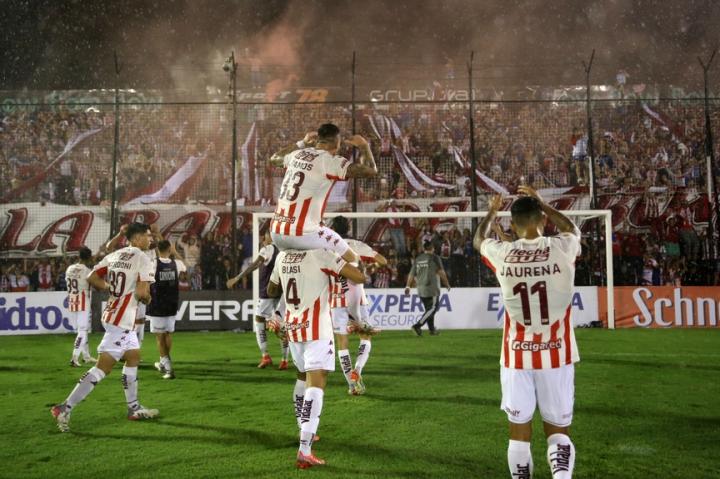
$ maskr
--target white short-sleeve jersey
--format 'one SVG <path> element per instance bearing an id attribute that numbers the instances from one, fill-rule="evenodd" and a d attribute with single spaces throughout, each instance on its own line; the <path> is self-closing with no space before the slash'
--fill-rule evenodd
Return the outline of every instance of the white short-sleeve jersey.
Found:
<path id="1" fill-rule="evenodd" d="M 132 329 L 134 326 L 138 304 L 135 294 L 138 281 L 154 282 L 155 265 L 145 253 L 138 248 L 130 246 L 116 251 L 105 256 L 93 269 L 99 276 L 103 276 L 110 287 L 110 296 L 101 321 L 126 329 Z"/>
<path id="2" fill-rule="evenodd" d="M 65 273 L 68 295 L 69 312 L 75 312 L 86 311 L 90 309 L 91 292 L 87 278 L 92 271 L 87 266 L 81 263 L 71 264 L 67 269 Z"/>
<path id="3" fill-rule="evenodd" d="M 494 271 L 500 284 L 505 308 L 505 318 L 501 358 L 501 365 L 516 369 L 541 369 L 554 368 L 580 361 L 571 320 L 571 306 L 574 289 L 575 259 L 580 253 L 580 233 L 576 229 L 575 233 L 564 233 L 550 237 L 541 237 L 531 240 L 523 239 L 512 242 L 504 242 L 491 239 L 484 240 L 480 250 L 484 260 Z"/>
<path id="4" fill-rule="evenodd" d="M 333 330 L 330 312 L 330 287 L 329 276 L 339 275 L 346 262 L 332 251 L 321 249 L 303 251 L 297 250 L 288 250 L 280 252 L 277 257 L 270 281 L 282 287 L 286 306 L 285 319 L 289 341 L 300 342 L 333 338 Z"/>
<path id="5" fill-rule="evenodd" d="M 363 306 L 368 304 L 363 284 L 357 284 L 350 282 L 345 277 L 335 277 L 332 279 L 331 302 L 331 308 L 353 308 L 353 316 L 357 315 L 357 306 Z M 365 262 L 373 262 L 378 253 L 362 241 L 351 239 L 346 240 L 352 250 Z M 358 320 L 362 318 L 357 317 Z"/>
<path id="6" fill-rule="evenodd" d="M 277 234 L 292 236 L 301 236 L 309 233 L 313 233 L 319 230 L 327 200 L 335 181 L 346 179 L 347 170 L 352 161 L 341 156 L 333 155 L 326 151 L 313 148 L 304 148 L 284 156 L 284 162 L 285 172 L 278 200 L 278 205 L 271 226 L 271 231 Z"/>

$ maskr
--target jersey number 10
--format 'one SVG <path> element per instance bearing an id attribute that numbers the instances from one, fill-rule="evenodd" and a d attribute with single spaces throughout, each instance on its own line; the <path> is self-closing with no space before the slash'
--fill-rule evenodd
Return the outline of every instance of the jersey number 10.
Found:
<path id="1" fill-rule="evenodd" d="M 546 281 L 541 281 L 534 284 L 530 289 L 530 294 L 538 294 L 540 306 L 541 324 L 544 325 L 549 325 L 549 318 Z M 531 311 L 529 301 L 528 287 L 527 283 L 523 282 L 517 284 L 513 289 L 513 294 L 520 294 L 522 307 L 524 324 L 530 326 L 532 323 Z"/>

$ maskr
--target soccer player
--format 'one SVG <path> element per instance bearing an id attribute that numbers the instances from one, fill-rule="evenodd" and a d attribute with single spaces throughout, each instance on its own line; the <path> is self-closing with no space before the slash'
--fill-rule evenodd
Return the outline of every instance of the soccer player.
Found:
<path id="1" fill-rule="evenodd" d="M 288 249 L 307 250 L 319 248 L 326 248 L 335 252 L 348 262 L 357 262 L 358 258 L 341 237 L 321 223 L 328 197 L 335 182 L 355 178 L 365 178 L 377 176 L 377 169 L 373 155 L 368 143 L 362 136 L 354 135 L 344 143 L 361 149 L 358 162 L 337 155 L 341 145 L 340 132 L 339 128 L 333 124 L 322 124 L 316 133 L 308 133 L 304 139 L 275 153 L 270 160 L 272 164 L 286 168 L 278 200 L 278 206 L 271 224 L 271 234 L 273 242 L 281 251 Z"/>
<path id="2" fill-rule="evenodd" d="M 366 389 L 362 376 L 362 371 L 368 360 L 372 346 L 371 336 L 377 332 L 368 323 L 367 299 L 365 295 L 364 284 L 356 284 L 343 277 L 333 277 L 331 304 L 333 325 L 338 349 L 338 356 L 341 368 L 349 387 L 348 393 L 352 395 L 364 394 Z M 387 261 L 383 256 L 361 241 L 347 238 L 349 230 L 349 223 L 346 217 L 338 216 L 333 219 L 332 229 L 347 241 L 348 245 L 360 256 L 361 261 L 375 263 L 381 266 L 387 265 Z M 361 337 L 354 369 L 348 347 L 348 333 L 352 331 L 358 333 Z M 353 265 L 359 268 L 359 263 Z"/>
<path id="3" fill-rule="evenodd" d="M 286 250 L 279 253 L 267 287 L 268 297 L 279 297 L 283 291 L 287 310 L 284 317 L 284 327 L 289 340 L 292 357 L 298 372 L 293 396 L 296 416 L 300 430 L 300 442 L 296 465 L 302 469 L 326 463 L 312 454 L 312 445 L 319 423 L 328 372 L 335 369 L 333 329 L 329 305 L 330 292 L 328 276 L 341 275 L 361 285 L 366 280 L 362 272 L 329 250 L 316 249 L 311 250 Z"/>
<path id="4" fill-rule="evenodd" d="M 159 414 L 158 410 L 143 408 L 138 399 L 138 389 L 137 372 L 140 359 L 140 349 L 134 328 L 136 311 L 138 302 L 150 303 L 150 285 L 154 280 L 154 270 L 151 262 L 144 252 L 150 245 L 151 237 L 148 225 L 133 223 L 126 228 L 125 234 L 130 245 L 106 256 L 96 265 L 88 278 L 90 285 L 99 290 L 110 292 L 110 297 L 102 316 L 102 322 L 106 331 L 98 348 L 99 355 L 97 364 L 85 373 L 65 401 L 50 410 L 61 432 L 68 431 L 71 414 L 76 406 L 90 394 L 97 384 L 109 374 L 117 361 L 125 360 L 121 378 L 128 407 L 127 416 L 129 420 L 138 420 L 154 418 Z"/>
<path id="5" fill-rule="evenodd" d="M 180 276 L 185 274 L 187 270 L 183 262 L 171 257 L 171 243 L 163 239 L 157 243 L 157 258 L 154 263 L 155 271 L 155 281 L 151 286 L 151 293 L 152 299 L 146 309 L 147 317 L 150 321 L 150 331 L 155 334 L 160 360 L 154 364 L 156 369 L 161 372 L 163 379 L 175 379 L 175 374 L 170 355 L 172 347 L 172 334 L 175 329 L 175 323 L 179 306 L 179 288 Z"/>
<path id="6" fill-rule="evenodd" d="M 500 284 L 505 308 L 505 318 L 500 362 L 501 368 L 502 409 L 506 412 L 510 425 L 510 438 L 507 456 L 511 477 L 532 477 L 533 464 L 530 446 L 532 418 L 537 404 L 541 412 L 548 444 L 547 456 L 554 479 L 572 478 L 576 450 L 569 436 L 569 427 L 572 421 L 574 397 L 574 365 L 579 359 L 571 318 L 571 306 L 574 285 L 575 261 L 580 252 L 580 232 L 571 220 L 548 204 L 530 186 L 519 186 L 518 191 L 522 196 L 511 205 L 511 226 L 518 239 L 511 242 L 488 239 L 490 227 L 502 205 L 502 199 L 499 195 L 492 199 L 488 213 L 475 232 L 474 246 L 482 255 L 485 262 L 494 270 Z M 543 232 L 547 218 L 557 227 L 559 235 L 544 237 Z"/>
<path id="7" fill-rule="evenodd" d="M 266 231 L 263 237 L 263 246 L 254 261 L 241 273 L 227 281 L 226 285 L 230 290 L 245 277 L 260 267 L 259 297 L 255 317 L 255 326 L 256 338 L 261 354 L 261 360 L 257 367 L 262 369 L 272 364 L 272 360 L 267 350 L 267 334 L 266 321 L 276 316 L 281 320 L 285 311 L 285 305 L 283 299 L 267 297 L 267 285 L 274 267 L 277 255 L 279 251 L 272 241 L 269 231 Z M 282 359 L 278 369 L 285 370 L 289 367 L 287 362 L 289 351 L 288 341 L 285 337 L 282 341 Z"/>
<path id="8" fill-rule="evenodd" d="M 440 290 L 439 285 L 439 280 L 450 292 L 450 287 L 446 272 L 444 270 L 440 257 L 435 254 L 433 244 L 429 241 L 424 241 L 423 246 L 423 252 L 416 257 L 408 276 L 405 291 L 405 295 L 409 295 L 414 281 L 417 284 L 418 294 L 424 306 L 425 311 L 420 320 L 411 327 L 418 336 L 422 336 L 422 326 L 427 323 L 431 335 L 438 335 L 434 320 L 439 303 Z"/>
<path id="9" fill-rule="evenodd" d="M 77 329 L 77 333 L 70 363 L 70 367 L 80 367 L 80 357 L 82 353 L 84 362 L 96 363 L 96 359 L 90 355 L 88 343 L 88 335 L 91 330 L 91 317 L 90 313 L 91 299 L 91 290 L 87 278 L 91 272 L 92 260 L 92 252 L 88 247 L 80 248 L 78 261 L 68 267 L 65 273 L 68 295 L 68 302 L 70 313 L 70 319 Z"/>

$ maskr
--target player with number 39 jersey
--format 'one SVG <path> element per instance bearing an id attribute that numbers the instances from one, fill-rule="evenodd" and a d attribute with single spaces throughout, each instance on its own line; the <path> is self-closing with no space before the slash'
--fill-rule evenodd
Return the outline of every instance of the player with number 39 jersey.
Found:
<path id="1" fill-rule="evenodd" d="M 68 295 L 68 308 L 70 312 L 70 320 L 77 331 L 70 366 L 79 368 L 81 354 L 85 362 L 96 362 L 89 353 L 88 337 L 91 327 L 90 315 L 91 291 L 87 278 L 91 271 L 92 252 L 84 246 L 79 252 L 78 262 L 69 266 L 65 273 Z"/>

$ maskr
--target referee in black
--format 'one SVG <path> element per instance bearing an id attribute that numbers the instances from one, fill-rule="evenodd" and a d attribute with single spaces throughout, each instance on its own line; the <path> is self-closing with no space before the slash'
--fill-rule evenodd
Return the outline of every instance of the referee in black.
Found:
<path id="1" fill-rule="evenodd" d="M 405 291 L 406 295 L 410 294 L 410 289 L 416 281 L 418 293 L 423 303 L 425 311 L 421 318 L 412 328 L 418 336 L 422 336 L 422 326 L 427 323 L 431 335 L 437 335 L 438 333 L 434 323 L 434 319 L 438 306 L 438 301 L 440 294 L 440 281 L 450 292 L 450 287 L 446 273 L 444 270 L 440 257 L 434 253 L 434 247 L 430 241 L 425 241 L 423 245 L 424 251 L 416 256 L 407 280 Z"/>

